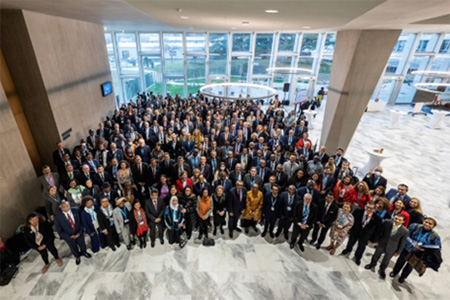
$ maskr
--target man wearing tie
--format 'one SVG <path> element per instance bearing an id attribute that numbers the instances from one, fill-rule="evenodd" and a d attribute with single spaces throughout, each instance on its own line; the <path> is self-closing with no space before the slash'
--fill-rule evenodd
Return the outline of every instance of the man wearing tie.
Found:
<path id="1" fill-rule="evenodd" d="M 81 254 L 87 258 L 91 258 L 91 255 L 86 251 L 86 247 L 84 239 L 84 231 L 81 225 L 79 214 L 77 209 L 71 209 L 68 201 L 62 201 L 60 205 L 61 210 L 56 215 L 54 220 L 56 229 L 61 239 L 62 239 L 68 244 L 70 249 L 72 253 L 76 258 L 76 265 L 80 264 L 80 260 Z"/>
<path id="2" fill-rule="evenodd" d="M 74 170 L 72 165 L 67 165 L 66 168 L 66 172 L 61 175 L 61 183 L 65 190 L 67 190 L 70 188 L 69 184 L 71 180 L 79 178 L 80 174 L 81 173 L 77 170 Z"/>
<path id="3" fill-rule="evenodd" d="M 407 195 L 408 190 L 408 186 L 404 184 L 399 184 L 397 190 L 393 188 L 389 190 L 387 194 L 386 193 L 386 198 L 391 202 L 389 203 L 394 203 L 399 199 L 403 201 L 406 207 L 409 203 L 410 199 L 411 199 L 409 195 Z"/>
<path id="4" fill-rule="evenodd" d="M 315 245 L 316 249 L 320 249 L 321 245 L 325 239 L 327 233 L 329 229 L 332 225 L 335 220 L 336 220 L 338 212 L 338 206 L 334 202 L 334 197 L 332 192 L 329 192 L 324 199 L 319 200 L 318 209 L 319 214 L 317 222 L 314 225 L 312 236 L 310 243 L 312 245 L 317 241 Z M 317 238 L 319 234 L 319 236 L 318 241 Z M 319 232 L 320 230 L 320 236 Z"/>
<path id="5" fill-rule="evenodd" d="M 158 197 L 158 193 L 157 189 L 151 189 L 150 199 L 146 200 L 145 205 L 145 210 L 147 218 L 150 228 L 150 233 L 151 247 L 155 247 L 156 232 L 156 228 L 158 228 L 159 238 L 162 245 L 164 242 L 164 228 L 163 224 L 164 206 L 164 201 Z"/>
<path id="6" fill-rule="evenodd" d="M 262 211 L 265 221 L 264 225 L 264 229 L 261 235 L 264 238 L 267 232 L 269 231 L 270 236 L 273 240 L 274 236 L 273 232 L 276 222 L 280 219 L 281 213 L 281 209 L 282 205 L 279 194 L 279 186 L 275 184 L 271 187 L 272 191 L 265 194 L 264 197 Z"/>
<path id="7" fill-rule="evenodd" d="M 294 209 L 293 219 L 294 221 L 294 226 L 293 233 L 291 239 L 290 248 L 293 249 L 298 236 L 300 235 L 300 238 L 298 242 L 299 248 L 303 253 L 304 249 L 303 242 L 307 237 L 317 218 L 317 207 L 312 201 L 312 196 L 309 194 L 305 194 L 303 200 L 297 203 Z"/>
<path id="8" fill-rule="evenodd" d="M 280 197 L 281 205 L 281 216 L 279 225 L 276 232 L 275 236 L 278 237 L 283 230 L 285 240 L 288 241 L 288 235 L 289 229 L 293 221 L 293 214 L 296 203 L 298 198 L 296 194 L 296 189 L 294 185 L 290 185 L 288 188 L 288 191 L 283 192 Z"/>
<path id="9" fill-rule="evenodd" d="M 230 190 L 229 196 L 228 207 L 229 217 L 228 221 L 229 231 L 229 237 L 233 239 L 233 231 L 235 230 L 242 233 L 242 230 L 236 226 L 241 215 L 244 211 L 246 207 L 246 197 L 247 191 L 244 187 L 244 183 L 240 180 L 238 180 L 235 187 Z"/>

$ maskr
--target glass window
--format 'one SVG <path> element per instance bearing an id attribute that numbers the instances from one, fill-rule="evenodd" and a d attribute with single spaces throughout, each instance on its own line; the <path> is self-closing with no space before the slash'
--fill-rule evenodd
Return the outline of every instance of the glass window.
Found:
<path id="1" fill-rule="evenodd" d="M 293 56 L 278 56 L 277 59 L 276 63 L 276 67 L 292 67 Z"/>
<path id="2" fill-rule="evenodd" d="M 314 71 L 314 65 L 316 58 L 312 57 L 300 57 L 298 61 L 298 68 L 302 68 L 312 70 Z"/>
<path id="3" fill-rule="evenodd" d="M 206 84 L 206 69 L 205 71 L 206 63 L 206 56 L 189 56 L 186 58 L 187 66 L 187 84 L 188 94 L 193 93 L 191 94 L 196 94 L 200 87 Z"/>
<path id="4" fill-rule="evenodd" d="M 140 33 L 139 35 L 141 51 L 144 52 L 156 52 L 160 53 L 160 38 L 158 33 Z"/>
<path id="5" fill-rule="evenodd" d="M 108 55 L 110 52 L 113 56 L 114 55 L 113 42 L 111 33 L 105 33 L 105 38 Z"/>
<path id="6" fill-rule="evenodd" d="M 156 96 L 158 92 L 162 94 L 163 90 L 163 84 L 161 66 L 161 56 L 142 56 L 142 64 L 144 73 L 145 87 L 146 92 L 154 91 L 153 92 Z"/>
<path id="7" fill-rule="evenodd" d="M 258 75 L 263 74 L 267 74 L 266 69 L 270 67 L 270 59 L 272 51 L 273 39 L 273 34 L 257 34 L 255 44 L 255 54 L 253 68 L 253 74 Z"/>
<path id="8" fill-rule="evenodd" d="M 438 71 L 448 71 L 450 66 L 450 57 L 436 57 L 433 63 L 431 70 Z"/>
<path id="9" fill-rule="evenodd" d="M 237 33 L 233 34 L 233 42 L 232 51 L 237 52 L 249 52 L 250 50 L 250 39 L 251 35 L 249 34 L 248 34 Z"/>
<path id="10" fill-rule="evenodd" d="M 335 44 L 336 38 L 336 34 L 334 33 L 330 33 L 328 34 L 327 34 L 325 42 L 324 51 L 326 53 L 333 53 L 334 51 Z"/>
<path id="11" fill-rule="evenodd" d="M 248 68 L 249 62 L 249 58 L 247 57 L 234 57 L 233 55 L 231 62 L 231 82 L 235 82 L 246 83 L 247 81 Z M 243 88 L 242 86 L 232 86 L 229 88 L 230 92 L 230 96 L 236 97 L 239 94 L 247 94 L 247 88 Z"/>
<path id="12" fill-rule="evenodd" d="M 417 90 L 414 86 L 414 84 L 419 82 L 422 80 L 422 76 L 416 75 L 411 74 L 411 72 L 420 70 L 425 70 L 427 67 L 430 60 L 430 56 L 416 56 L 412 61 L 408 70 L 407 75 L 406 75 L 399 94 L 396 100 L 396 103 L 410 103 L 413 99 Z"/>
<path id="13" fill-rule="evenodd" d="M 287 33 L 282 33 L 281 35 L 280 33 L 279 40 L 278 51 L 286 51 L 293 52 L 295 47 L 295 43 L 296 35 L 294 32 L 293 34 Z"/>
<path id="14" fill-rule="evenodd" d="M 319 72 L 317 79 L 317 83 L 316 88 L 318 92 L 317 86 L 320 90 L 320 87 L 324 86 L 326 90 L 328 86 L 330 78 L 331 69 L 333 58 L 331 57 L 323 57 L 320 63 Z"/>
<path id="15" fill-rule="evenodd" d="M 269 92 L 270 91 L 259 88 L 252 88 L 250 92 L 252 97 L 260 97 L 267 96 Z M 270 79 L 268 78 L 253 78 L 252 80 L 252 84 L 262 85 L 265 86 L 270 87 Z"/>
<path id="16" fill-rule="evenodd" d="M 182 34 L 176 33 L 164 33 L 163 36 L 164 50 L 165 75 L 184 75 L 183 52 L 183 47 Z"/>
<path id="17" fill-rule="evenodd" d="M 177 77 L 166 77 L 166 87 L 167 93 L 174 97 L 179 94 L 182 98 L 184 95 L 184 79 Z"/>
<path id="18" fill-rule="evenodd" d="M 186 36 L 186 46 L 187 52 L 200 52 L 202 53 L 206 52 L 206 34 L 200 33 L 187 33 Z"/>
<path id="19" fill-rule="evenodd" d="M 399 75 L 403 74 L 403 72 L 406 66 L 409 54 L 413 45 L 416 35 L 414 34 L 401 34 L 395 46 L 394 47 L 393 51 L 389 60 L 384 74 L 389 76 L 395 75 Z"/>
<path id="20" fill-rule="evenodd" d="M 126 101 L 127 103 L 129 99 L 135 99 L 137 96 L 138 92 L 142 91 L 141 90 L 140 79 L 136 77 L 137 78 L 125 78 L 123 79 L 125 91 Z"/>
<path id="21" fill-rule="evenodd" d="M 221 34 L 218 33 L 214 34 L 209 34 L 209 54 L 210 52 L 209 59 L 209 73 L 214 75 L 218 74 L 218 75 L 227 73 L 227 56 L 228 38 L 228 34 Z"/>
<path id="22" fill-rule="evenodd" d="M 439 50 L 439 53 L 442 54 L 450 54 L 450 34 L 446 34 Z"/>
<path id="23" fill-rule="evenodd" d="M 421 52 L 434 52 L 439 38 L 439 34 L 422 34 L 421 38 L 420 40 L 416 51 L 420 53 Z"/>
<path id="24" fill-rule="evenodd" d="M 118 48 L 118 54 L 120 62 L 121 70 L 121 74 L 139 74 L 139 69 L 137 56 L 136 41 L 136 37 L 134 33 L 117 33 L 116 36 Z"/>
<path id="25" fill-rule="evenodd" d="M 319 35 L 320 34 L 315 34 L 307 33 L 303 35 L 301 50 L 300 56 L 314 56 L 318 55 Z"/>
<path id="26" fill-rule="evenodd" d="M 385 102 L 389 102 L 393 91 L 396 85 L 397 81 L 398 80 L 392 79 L 384 79 L 381 86 L 377 96 L 376 98 L 380 99 L 380 100 Z"/>

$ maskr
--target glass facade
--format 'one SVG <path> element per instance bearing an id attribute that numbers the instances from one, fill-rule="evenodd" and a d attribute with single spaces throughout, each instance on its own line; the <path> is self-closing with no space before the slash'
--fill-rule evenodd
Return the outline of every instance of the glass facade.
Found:
<path id="1" fill-rule="evenodd" d="M 320 33 L 275 33 L 248 33 L 202 32 L 196 33 L 174 32 L 105 32 L 106 45 L 117 103 L 125 103 L 143 90 L 157 94 L 178 94 L 184 97 L 195 94 L 204 84 L 226 82 L 250 82 L 272 87 L 279 91 L 281 100 L 285 97 L 293 102 L 297 97 L 314 96 L 321 87 L 328 88 L 337 33 L 330 32 Z M 403 33 L 399 38 L 393 50 L 384 72 L 372 96 L 391 103 L 411 103 L 417 90 L 412 86 L 418 82 L 447 82 L 449 79 L 429 78 L 411 74 L 416 70 L 425 70 L 448 71 L 450 67 L 450 33 Z M 218 87 L 213 90 L 218 95 L 229 95 L 248 94 L 264 96 L 268 92 L 238 87 L 228 88 Z M 271 67 L 296 67 L 311 70 L 311 74 L 275 74 L 265 71 Z M 284 83 L 290 83 L 289 92 L 283 93 Z"/>

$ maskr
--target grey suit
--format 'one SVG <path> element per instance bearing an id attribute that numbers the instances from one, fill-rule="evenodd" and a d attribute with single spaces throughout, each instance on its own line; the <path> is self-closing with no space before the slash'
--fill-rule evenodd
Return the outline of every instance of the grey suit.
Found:
<path id="1" fill-rule="evenodd" d="M 42 174 L 39 178 L 40 186 L 41 184 L 41 189 L 44 199 L 46 198 L 48 193 L 48 189 L 50 185 L 43 175 Z M 54 183 L 55 187 L 56 185 L 57 191 L 57 192 L 61 192 L 64 193 L 64 189 L 61 185 L 60 183 L 60 179 L 59 174 L 55 172 L 51 172 L 52 177 L 53 175 Z"/>
<path id="2" fill-rule="evenodd" d="M 394 223 L 392 220 L 385 220 L 381 227 L 380 233 L 378 237 L 378 246 L 373 256 L 372 257 L 371 264 L 374 268 L 382 254 L 384 253 L 384 257 L 380 265 L 380 270 L 383 271 L 386 269 L 392 256 L 396 253 L 400 254 L 403 250 L 405 246 L 407 237 L 409 236 L 409 232 L 407 228 L 401 225 L 396 232 L 391 234 Z"/>
<path id="3" fill-rule="evenodd" d="M 117 206 L 118 207 L 114 208 L 113 213 L 114 224 L 116 228 L 117 233 L 122 236 L 123 240 L 128 247 L 130 244 L 130 231 L 129 222 L 126 225 L 124 222 L 124 218 L 121 211 L 119 207 Z M 126 201 L 124 208 L 126 208 L 128 212 L 127 211 L 128 218 L 129 220 L 133 217 L 131 211 L 132 210 L 131 205 L 127 202 Z"/>

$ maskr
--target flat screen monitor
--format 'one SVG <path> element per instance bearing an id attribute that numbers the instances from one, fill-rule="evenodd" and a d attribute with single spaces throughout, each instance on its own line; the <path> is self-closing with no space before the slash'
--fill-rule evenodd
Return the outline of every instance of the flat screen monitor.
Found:
<path id="1" fill-rule="evenodd" d="M 106 82 L 102 84 L 101 85 L 102 94 L 104 97 L 112 93 L 112 85 L 110 81 L 109 81 L 107 82 Z"/>

